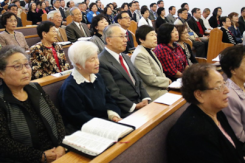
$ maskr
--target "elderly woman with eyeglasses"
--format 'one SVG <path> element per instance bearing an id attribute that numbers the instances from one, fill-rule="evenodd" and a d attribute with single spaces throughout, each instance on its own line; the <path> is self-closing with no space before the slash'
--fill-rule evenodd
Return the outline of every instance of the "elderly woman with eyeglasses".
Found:
<path id="1" fill-rule="evenodd" d="M 222 67 L 223 72 L 224 71 L 228 78 L 226 82 L 226 86 L 229 88 L 228 99 L 229 102 L 228 105 L 223 111 L 225 113 L 230 124 L 239 140 L 244 144 L 245 142 L 245 89 L 244 85 L 245 81 L 245 46 L 243 45 L 239 45 L 231 47 L 230 47 L 221 52 L 221 58 L 220 63 Z"/>
<path id="2" fill-rule="evenodd" d="M 60 114 L 39 84 L 30 82 L 31 78 L 31 67 L 27 56 L 22 48 L 17 46 L 10 45 L 3 47 L 0 51 L 0 78 L 3 82 L 0 86 L 0 150 L 0 162 L 11 162 L 40 163 L 51 162 L 65 154 L 65 150 L 61 145 L 63 139 L 65 135 L 65 129 Z"/>
<path id="3" fill-rule="evenodd" d="M 190 105 L 179 118 L 168 134 L 167 140 L 168 162 L 171 163 L 244 163 L 241 144 L 229 124 L 225 115 L 222 111 L 222 109 L 228 106 L 228 95 L 229 91 L 225 83 L 221 74 L 217 72 L 214 66 L 210 64 L 193 64 L 183 73 L 182 80 L 182 84 L 181 92 L 185 100 L 190 103 Z"/>
<path id="4" fill-rule="evenodd" d="M 67 131 L 67 133 L 71 133 L 75 131 L 80 129 L 83 124 L 95 117 L 107 119 L 117 122 L 121 120 L 120 115 L 121 114 L 120 109 L 116 104 L 114 100 L 110 95 L 109 91 L 106 87 L 104 82 L 100 74 L 98 74 L 99 70 L 98 47 L 94 43 L 87 41 L 80 41 L 75 43 L 69 48 L 68 53 L 69 58 L 72 63 L 73 67 L 74 67 L 71 74 L 65 81 L 59 91 L 58 96 L 61 106 L 61 114 L 64 115 L 63 118 Z"/>
<path id="5" fill-rule="evenodd" d="M 17 17 L 14 13 L 10 12 L 6 12 L 2 15 L 1 20 L 2 26 L 5 27 L 5 31 L 1 32 L 0 35 L 0 45 L 1 43 L 2 47 L 8 45 L 14 45 L 22 47 L 24 50 L 28 50 L 29 48 L 29 46 L 28 46 L 24 36 L 21 32 L 15 31 L 15 30 L 17 26 Z"/>
<path id="6" fill-rule="evenodd" d="M 32 79 L 35 79 L 51 75 L 52 74 L 61 72 L 69 69 L 69 64 L 66 59 L 64 51 L 60 45 L 55 43 L 57 40 L 57 32 L 55 28 L 55 24 L 49 21 L 45 21 L 43 22 L 37 26 L 37 30 L 38 34 L 41 39 L 41 42 L 34 45 L 30 48 L 32 68 Z"/>

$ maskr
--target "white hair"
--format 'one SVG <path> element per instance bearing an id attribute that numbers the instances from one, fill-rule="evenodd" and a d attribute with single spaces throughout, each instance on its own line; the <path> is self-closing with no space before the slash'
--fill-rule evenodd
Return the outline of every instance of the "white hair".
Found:
<path id="1" fill-rule="evenodd" d="M 73 10 L 78 9 L 79 11 L 81 10 L 77 7 L 75 6 L 70 9 L 70 14 L 73 15 L 74 15 L 73 12 Z"/>
<path id="2" fill-rule="evenodd" d="M 59 13 L 60 13 L 60 11 L 54 10 L 55 11 L 50 11 L 47 16 L 47 19 L 53 19 L 54 18 L 54 14 Z"/>
<path id="3" fill-rule="evenodd" d="M 68 55 L 69 59 L 71 62 L 73 66 L 73 67 L 77 67 L 76 64 L 76 63 L 80 64 L 84 69 L 85 67 L 85 63 L 87 59 L 93 55 L 98 54 L 99 50 L 97 46 L 97 45 L 92 42 L 88 41 L 78 41 L 73 44 L 72 44 L 68 50 Z"/>

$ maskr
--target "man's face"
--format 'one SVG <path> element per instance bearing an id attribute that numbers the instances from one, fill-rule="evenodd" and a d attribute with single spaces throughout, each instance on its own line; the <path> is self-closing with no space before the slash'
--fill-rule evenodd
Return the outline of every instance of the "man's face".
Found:
<path id="1" fill-rule="evenodd" d="M 18 11 L 17 7 L 11 7 L 9 11 L 15 14 L 16 16 Z"/>
<path id="2" fill-rule="evenodd" d="M 203 12 L 203 17 L 206 18 L 210 15 L 210 11 L 205 11 L 207 12 Z"/>
<path id="3" fill-rule="evenodd" d="M 49 5 L 49 1 L 45 1 L 46 6 L 48 7 Z"/>
<path id="4" fill-rule="evenodd" d="M 122 28 L 126 29 L 129 28 L 131 21 L 131 19 L 128 13 L 123 13 L 122 15 L 122 19 L 118 19 L 118 23 L 122 26 Z"/>
<path id="5" fill-rule="evenodd" d="M 159 5 L 158 3 L 158 7 L 164 7 L 164 2 L 162 0 Z"/>
<path id="6" fill-rule="evenodd" d="M 189 11 L 189 5 L 187 4 L 183 7 Z"/>
<path id="7" fill-rule="evenodd" d="M 100 9 L 101 7 L 101 1 L 97 1 L 97 5 Z"/>
<path id="8" fill-rule="evenodd" d="M 201 10 L 197 10 L 196 13 L 193 14 L 193 15 L 196 19 L 200 19 L 201 17 Z"/>
<path id="9" fill-rule="evenodd" d="M 61 12 L 55 13 L 53 17 L 54 18 L 49 20 L 54 23 L 56 28 L 59 28 L 61 26 L 62 20 L 63 19 L 60 13 Z"/>
<path id="10" fill-rule="evenodd" d="M 131 5 L 130 9 L 133 13 L 136 9 L 136 3 L 132 3 L 132 7 Z"/>
<path id="11" fill-rule="evenodd" d="M 157 10 L 157 5 L 155 3 L 151 9 L 152 11 L 156 12 Z"/>
<path id="12" fill-rule="evenodd" d="M 244 9 L 241 14 L 242 17 L 245 17 L 245 9 Z"/>
<path id="13" fill-rule="evenodd" d="M 188 11 L 187 10 L 183 11 L 183 12 L 179 14 L 180 18 L 181 18 L 185 20 L 188 18 Z"/>
<path id="14" fill-rule="evenodd" d="M 54 4 L 55 9 L 56 8 L 60 8 L 60 5 L 61 7 L 60 1 L 56 1 Z"/>
<path id="15" fill-rule="evenodd" d="M 70 8 L 74 7 L 75 5 L 74 1 L 70 1 Z"/>
<path id="16" fill-rule="evenodd" d="M 65 6 L 65 1 L 61 1 L 61 7 L 64 8 Z"/>
<path id="17" fill-rule="evenodd" d="M 174 6 L 171 11 L 170 9 L 170 13 L 173 15 L 177 14 L 176 13 L 176 8 Z"/>
<path id="18" fill-rule="evenodd" d="M 140 4 L 139 3 L 135 3 L 136 5 L 136 10 L 140 10 Z"/>
<path id="19" fill-rule="evenodd" d="M 73 15 L 71 15 L 74 21 L 80 23 L 82 20 L 82 14 L 80 10 L 79 9 L 75 9 L 72 11 Z"/>

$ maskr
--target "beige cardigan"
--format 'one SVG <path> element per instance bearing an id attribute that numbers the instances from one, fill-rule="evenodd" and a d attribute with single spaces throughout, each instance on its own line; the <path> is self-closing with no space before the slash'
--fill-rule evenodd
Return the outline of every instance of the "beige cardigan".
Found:
<path id="1" fill-rule="evenodd" d="M 21 32 L 15 31 L 15 34 L 14 35 L 7 33 L 9 32 L 4 31 L 0 33 L 0 45 L 1 43 L 2 47 L 8 45 L 16 45 L 21 47 L 25 49 L 25 50 L 29 50 L 29 46 L 28 46 L 24 36 Z"/>

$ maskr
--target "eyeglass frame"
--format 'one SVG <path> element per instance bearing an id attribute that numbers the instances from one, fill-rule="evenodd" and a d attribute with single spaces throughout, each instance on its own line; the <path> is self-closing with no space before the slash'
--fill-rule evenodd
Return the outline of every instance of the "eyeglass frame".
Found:
<path id="1" fill-rule="evenodd" d="M 21 63 L 10 66 L 5 66 L 8 67 L 13 67 L 16 71 L 20 71 L 24 69 L 23 68 L 24 64 L 27 69 L 31 68 L 31 64 L 29 61 L 28 63 L 22 64 Z M 18 67 L 15 67 L 20 65 L 21 66 L 20 69 L 16 68 Z"/>
<path id="2" fill-rule="evenodd" d="M 204 90 L 216 90 L 222 92 L 220 91 L 224 91 L 224 89 L 226 86 L 226 82 L 224 80 L 223 84 L 222 84 L 219 86 L 212 88 L 207 88 Z"/>
<path id="3" fill-rule="evenodd" d="M 126 38 L 128 41 L 128 35 L 123 35 L 125 36 L 107 36 L 110 37 L 120 37 L 122 39 Z"/>

